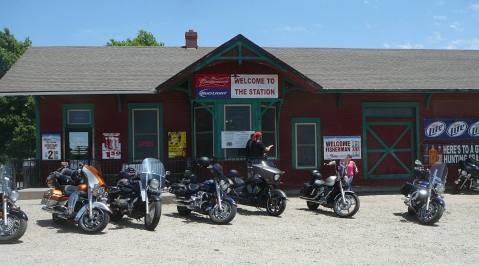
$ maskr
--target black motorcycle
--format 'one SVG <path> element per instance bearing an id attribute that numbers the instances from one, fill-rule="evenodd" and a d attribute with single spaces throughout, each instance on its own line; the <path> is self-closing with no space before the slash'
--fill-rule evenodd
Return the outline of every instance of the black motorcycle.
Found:
<path id="1" fill-rule="evenodd" d="M 447 168 L 445 164 L 438 163 L 432 166 L 430 170 L 423 166 L 420 161 L 416 160 L 414 170 L 414 180 L 412 183 L 408 182 L 401 188 L 401 192 L 405 197 L 404 202 L 408 207 L 408 213 L 412 215 L 416 215 L 420 223 L 428 225 L 431 225 L 438 221 L 442 216 L 445 209 L 445 203 L 444 199 L 441 195 L 445 189 L 445 183 L 447 176 Z"/>
<path id="2" fill-rule="evenodd" d="M 0 166 L 0 239 L 0 243 L 10 243 L 15 241 L 22 237 L 26 231 L 28 218 L 24 212 L 18 207 L 15 204 L 18 198 L 18 192 L 12 189 L 11 174 L 12 172 L 10 167 Z"/>
<path id="3" fill-rule="evenodd" d="M 284 191 L 279 188 L 281 176 L 286 173 L 269 164 L 266 160 L 263 160 L 258 163 L 251 165 L 249 170 L 250 176 L 245 180 L 241 178 L 236 170 L 231 170 L 228 176 L 229 178 L 229 182 L 232 186 L 228 194 L 240 204 L 261 208 L 265 208 L 268 214 L 272 216 L 278 216 L 282 214 L 286 207 L 287 197 Z"/>
<path id="4" fill-rule="evenodd" d="M 163 165 L 159 160 L 151 158 L 147 158 L 143 160 L 141 167 L 138 172 L 132 168 L 128 168 L 120 173 L 121 178 L 115 187 L 109 187 L 109 193 L 108 202 L 112 211 L 111 221 L 119 221 L 125 215 L 131 218 L 138 219 L 144 218 L 144 224 L 146 229 L 152 231 L 156 228 L 160 220 L 162 207 L 161 202 L 161 191 L 164 183 L 165 177 L 168 173 L 165 170 Z"/>
<path id="5" fill-rule="evenodd" d="M 360 202 L 358 196 L 353 191 L 345 190 L 347 186 L 344 180 L 345 175 L 344 166 L 340 164 L 338 167 L 335 161 L 332 161 L 324 165 L 335 166 L 336 171 L 336 175 L 327 177 L 324 181 L 318 170 L 313 170 L 310 182 L 304 184 L 300 198 L 307 200 L 307 205 L 310 210 L 316 210 L 320 205 L 328 208 L 332 208 L 338 217 L 351 217 L 356 214 L 360 207 Z"/>
<path id="6" fill-rule="evenodd" d="M 236 202 L 226 194 L 229 187 L 229 183 L 223 173 L 222 166 L 211 159 L 206 157 L 202 157 L 197 160 L 199 166 L 209 169 L 213 178 L 208 178 L 202 183 L 197 183 L 197 177 L 189 170 L 185 171 L 185 176 L 181 179 L 179 183 L 175 183 L 171 185 L 169 191 L 176 196 L 177 208 L 179 215 L 184 216 L 188 215 L 193 211 L 204 214 L 209 215 L 211 221 L 217 224 L 226 224 L 233 220 L 236 214 L 237 210 Z"/>
<path id="7" fill-rule="evenodd" d="M 452 192 L 456 194 L 466 190 L 473 191 L 479 191 L 479 161 L 475 159 L 471 158 L 466 158 L 468 159 L 459 161 L 458 166 L 459 164 L 458 171 L 458 176 L 454 183 L 453 187 Z"/>

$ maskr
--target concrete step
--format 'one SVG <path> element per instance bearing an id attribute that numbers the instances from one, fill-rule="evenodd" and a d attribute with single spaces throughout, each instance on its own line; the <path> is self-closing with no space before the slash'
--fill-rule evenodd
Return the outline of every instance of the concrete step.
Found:
<path id="1" fill-rule="evenodd" d="M 29 200 L 42 199 L 44 193 L 48 191 L 50 189 L 48 188 L 25 188 L 27 189 L 22 189 L 18 190 L 19 194 L 19 199 L 22 200 Z"/>

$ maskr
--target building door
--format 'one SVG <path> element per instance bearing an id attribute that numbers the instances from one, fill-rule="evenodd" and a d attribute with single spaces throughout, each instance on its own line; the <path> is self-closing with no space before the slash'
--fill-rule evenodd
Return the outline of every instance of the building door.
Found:
<path id="1" fill-rule="evenodd" d="M 229 104 L 224 106 L 224 131 L 250 131 L 252 127 L 251 110 L 251 104 Z M 239 157 L 244 156 L 244 148 L 230 148 L 225 150 L 225 158 L 235 158 Z"/>
<path id="2" fill-rule="evenodd" d="M 409 178 L 412 172 L 413 162 L 419 157 L 418 150 L 418 135 L 417 131 L 418 125 L 418 108 L 416 104 L 410 103 L 382 103 L 380 104 L 372 103 L 363 105 L 363 136 L 364 174 L 366 179 L 404 179 Z"/>
<path id="3" fill-rule="evenodd" d="M 136 103 L 134 104 L 129 104 L 129 159 L 134 162 L 138 162 L 146 158 L 162 158 L 162 153 L 161 155 L 162 147 L 161 143 L 162 137 L 162 112 L 161 105 L 156 103 Z"/>

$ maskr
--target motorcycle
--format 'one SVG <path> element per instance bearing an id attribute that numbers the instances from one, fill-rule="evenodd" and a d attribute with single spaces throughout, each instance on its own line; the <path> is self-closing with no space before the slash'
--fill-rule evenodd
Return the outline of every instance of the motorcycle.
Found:
<path id="1" fill-rule="evenodd" d="M 138 219 L 144 218 L 144 223 L 145 229 L 152 231 L 156 228 L 160 220 L 162 207 L 161 200 L 161 192 L 167 173 L 163 165 L 159 160 L 152 158 L 147 158 L 142 161 L 140 173 L 138 173 L 132 168 L 127 169 L 120 174 L 121 178 L 115 187 L 110 187 L 108 194 L 109 198 L 108 202 L 112 211 L 111 221 L 119 221 L 125 215 L 131 218 Z"/>
<path id="2" fill-rule="evenodd" d="M 405 196 L 404 202 L 408 207 L 408 213 L 411 215 L 416 215 L 420 223 L 427 225 L 431 225 L 437 222 L 442 216 L 445 209 L 445 203 L 444 199 L 441 195 L 445 189 L 445 183 L 447 176 L 447 168 L 445 164 L 437 163 L 432 166 L 430 170 L 423 166 L 419 160 L 416 160 L 413 174 L 415 179 L 412 183 L 408 182 L 401 189 L 401 193 Z"/>
<path id="3" fill-rule="evenodd" d="M 59 185 L 57 181 L 47 183 L 51 189 L 44 194 L 41 204 L 43 205 L 42 210 L 52 213 L 53 222 L 60 225 L 67 221 L 72 221 L 78 224 L 81 231 L 88 234 L 99 233 L 106 227 L 110 220 L 110 216 L 111 212 L 110 208 L 106 205 L 108 194 L 106 190 L 107 186 L 96 168 L 90 165 L 83 165 L 79 164 L 79 169 L 72 171 L 68 171 L 69 174 L 76 175 L 83 181 L 78 185 L 79 195 L 78 199 L 74 207 L 72 215 L 66 215 L 67 205 L 69 197 L 64 193 L 65 186 Z M 65 174 L 55 172 L 50 174 L 48 181 L 55 179 L 59 176 L 65 177 Z"/>
<path id="4" fill-rule="evenodd" d="M 26 214 L 17 206 L 15 204 L 19 196 L 18 192 L 12 189 L 11 174 L 12 173 L 11 168 L 4 166 L 0 166 L 0 205 L 1 203 L 0 212 L 0 243 L 9 243 L 14 242 L 21 238 L 26 231 L 28 218 Z"/>
<path id="5" fill-rule="evenodd" d="M 324 180 L 318 170 L 313 170 L 311 174 L 312 176 L 310 182 L 304 184 L 302 189 L 300 198 L 306 200 L 307 206 L 310 210 L 316 210 L 320 205 L 328 208 L 332 208 L 337 216 L 344 218 L 347 217 L 351 217 L 356 214 L 360 207 L 360 202 L 358 196 L 353 191 L 345 190 L 347 185 L 344 179 L 345 176 L 344 165 L 341 164 L 337 166 L 336 161 L 330 161 L 329 163 L 325 163 L 326 166 L 334 166 L 335 168 L 336 174 L 328 177 Z"/>
<path id="6" fill-rule="evenodd" d="M 471 158 L 466 158 L 468 159 L 459 161 L 458 174 L 457 178 L 454 182 L 454 186 L 452 192 L 456 194 L 462 191 L 466 190 L 475 191 L 479 191 L 479 161 L 475 159 Z"/>
<path id="7" fill-rule="evenodd" d="M 170 193 L 175 194 L 177 204 L 177 208 L 179 215 L 184 216 L 188 215 L 193 211 L 208 215 L 213 223 L 220 224 L 226 224 L 233 220 L 237 211 L 236 201 L 226 194 L 230 185 L 223 173 L 222 166 L 207 157 L 202 157 L 197 161 L 200 166 L 209 169 L 213 177 L 201 183 L 196 183 L 196 176 L 187 169 L 186 174 L 179 183 L 172 184 L 169 189 Z"/>
<path id="8" fill-rule="evenodd" d="M 268 164 L 267 160 L 263 160 L 256 164 L 252 164 L 248 172 L 251 173 L 249 178 L 245 180 L 241 178 L 236 170 L 231 170 L 228 176 L 232 188 L 228 194 L 236 201 L 241 204 L 262 208 L 266 208 L 267 213 L 272 216 L 278 216 L 282 214 L 286 208 L 287 194 L 279 188 L 281 177 L 285 172 Z"/>

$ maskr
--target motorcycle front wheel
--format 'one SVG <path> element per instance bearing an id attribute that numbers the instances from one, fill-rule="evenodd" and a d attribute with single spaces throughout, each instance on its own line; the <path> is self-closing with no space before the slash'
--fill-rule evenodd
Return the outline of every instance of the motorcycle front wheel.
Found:
<path id="1" fill-rule="evenodd" d="M 273 197 L 268 197 L 266 207 L 267 213 L 272 216 L 277 216 L 281 215 L 284 211 L 286 207 L 286 199 L 280 196 L 271 196 Z"/>
<path id="2" fill-rule="evenodd" d="M 359 197 L 355 194 L 345 194 L 345 198 L 343 203 L 342 197 L 338 197 L 335 201 L 333 207 L 334 212 L 340 217 L 343 218 L 351 217 L 355 214 L 356 214 L 359 209 L 360 205 Z"/>
<path id="3" fill-rule="evenodd" d="M 237 206 L 227 201 L 222 200 L 224 201 L 221 202 L 222 208 L 220 209 L 218 204 L 217 204 L 212 208 L 211 208 L 209 212 L 209 216 L 212 221 L 217 224 L 226 224 L 233 220 L 237 212 Z"/>
<path id="4" fill-rule="evenodd" d="M 419 209 L 417 213 L 417 217 L 420 222 L 421 223 L 427 225 L 431 225 L 435 223 L 442 217 L 444 210 L 444 206 L 434 201 L 431 201 L 429 205 L 429 209 L 426 209 L 426 204 L 425 204 Z"/>
<path id="5" fill-rule="evenodd" d="M 89 216 L 89 212 L 85 211 L 78 221 L 79 228 L 85 233 L 89 234 L 93 234 L 101 232 L 108 224 L 110 220 L 110 216 L 108 212 L 104 210 L 98 208 L 94 208 L 92 212 L 92 217 Z"/>
<path id="6" fill-rule="evenodd" d="M 145 229 L 150 231 L 154 231 L 158 224 L 160 220 L 161 216 L 161 212 L 162 206 L 161 201 L 154 201 L 149 204 L 149 214 L 146 215 L 144 219 L 145 225 Z"/>
<path id="7" fill-rule="evenodd" d="M 4 222 L 2 218 L 0 221 L 0 242 L 3 243 L 9 243 L 17 241 L 18 239 L 22 237 L 25 232 L 27 228 L 27 222 L 24 218 L 17 214 L 8 214 L 7 221 L 8 221 L 7 225 L 4 225 Z"/>

